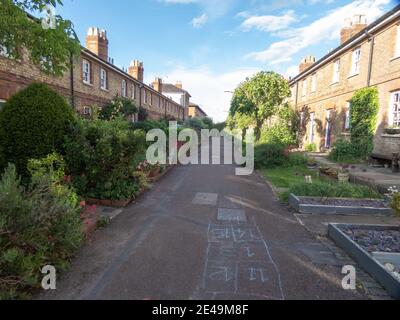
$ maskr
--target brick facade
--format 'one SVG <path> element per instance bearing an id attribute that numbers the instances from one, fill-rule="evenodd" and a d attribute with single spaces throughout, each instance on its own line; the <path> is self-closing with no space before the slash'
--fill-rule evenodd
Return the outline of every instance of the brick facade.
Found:
<path id="1" fill-rule="evenodd" d="M 141 106 L 147 110 L 150 119 L 158 119 L 165 118 L 179 120 L 184 120 L 186 111 L 183 107 L 154 89 L 143 83 L 143 63 L 136 60 L 132 62 L 132 66 L 139 63 L 141 70 L 131 75 L 112 64 L 106 56 L 108 52 L 108 42 L 105 31 L 100 31 L 96 28 L 89 28 L 87 43 L 91 51 L 82 47 L 80 56 L 73 59 L 72 68 L 60 77 L 49 76 L 40 71 L 38 67 L 29 62 L 29 58 L 26 51 L 20 61 L 14 61 L 0 55 L 0 101 L 7 100 L 14 94 L 33 82 L 42 82 L 47 84 L 65 97 L 78 112 L 83 114 L 86 107 L 96 106 L 101 107 L 117 95 L 122 96 L 125 90 L 125 96 L 134 100 L 137 106 Z M 90 75 L 88 81 L 84 82 L 84 61 L 88 62 Z M 101 69 L 107 80 L 102 82 L 106 84 L 102 89 Z M 123 91 L 123 81 L 126 85 Z M 96 53 L 101 54 L 102 60 Z M 98 41 L 96 45 L 96 36 Z"/>
<path id="2" fill-rule="evenodd" d="M 303 121 L 302 132 L 304 145 L 315 143 L 319 151 L 330 147 L 340 137 L 349 137 L 349 101 L 358 89 L 371 86 L 378 87 L 380 106 L 376 131 L 374 153 L 390 156 L 392 152 L 400 152 L 400 136 L 386 135 L 384 129 L 393 123 L 388 123 L 392 117 L 392 101 L 394 92 L 400 91 L 400 33 L 400 5 L 374 23 L 368 26 L 360 26 L 360 23 L 355 24 L 356 31 L 351 32 L 352 37 L 348 39 L 342 39 L 342 45 L 320 60 L 310 65 L 290 82 L 291 92 L 291 103 L 302 115 Z M 353 72 L 358 55 L 357 49 L 360 49 L 358 72 Z M 315 122 L 311 121 L 314 116 Z"/>

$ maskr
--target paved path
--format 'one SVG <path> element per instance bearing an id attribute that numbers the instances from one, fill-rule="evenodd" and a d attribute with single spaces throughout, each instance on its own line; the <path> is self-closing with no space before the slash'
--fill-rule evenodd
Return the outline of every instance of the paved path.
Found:
<path id="1" fill-rule="evenodd" d="M 279 204 L 274 198 L 271 191 L 261 178 L 256 175 L 245 177 L 234 176 L 234 166 L 210 166 L 183 166 L 175 168 L 161 180 L 135 204 L 125 210 L 106 228 L 97 232 L 88 244 L 80 250 L 69 271 L 58 282 L 56 291 L 47 293 L 39 297 L 43 299 L 362 299 L 366 297 L 360 293 L 341 289 L 341 262 L 298 223 L 295 217 Z"/>

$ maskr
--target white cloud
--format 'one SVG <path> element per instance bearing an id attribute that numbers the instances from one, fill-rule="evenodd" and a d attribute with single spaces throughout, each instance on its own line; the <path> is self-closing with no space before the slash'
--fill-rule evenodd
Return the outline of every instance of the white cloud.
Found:
<path id="1" fill-rule="evenodd" d="M 271 32 L 280 30 L 288 28 L 290 24 L 297 21 L 297 18 L 295 16 L 294 11 L 288 11 L 288 12 L 280 16 L 267 15 L 259 16 L 253 16 L 249 17 L 242 23 L 241 27 L 244 31 L 248 31 L 252 29 L 256 29 L 260 31 Z"/>
<path id="2" fill-rule="evenodd" d="M 195 28 L 199 28 L 203 27 L 206 22 L 208 21 L 208 17 L 205 13 L 201 15 L 200 16 L 196 17 L 191 21 L 191 25 Z"/>
<path id="3" fill-rule="evenodd" d="M 385 6 L 389 4 L 391 0 L 358 0 L 344 6 L 337 8 L 330 12 L 326 16 L 315 21 L 309 25 L 302 27 L 290 29 L 281 34 L 286 38 L 284 40 L 272 43 L 266 50 L 258 52 L 253 52 L 246 55 L 245 58 L 254 60 L 272 65 L 275 65 L 282 62 L 287 62 L 292 60 L 293 55 L 308 47 L 322 42 L 328 40 L 339 40 L 340 30 L 346 17 L 351 17 L 356 14 L 364 13 L 370 23 L 383 14 Z"/>
<path id="4" fill-rule="evenodd" d="M 214 72 L 207 67 L 191 68 L 186 68 L 181 66 L 173 70 L 164 78 L 164 82 L 173 83 L 177 81 L 182 81 L 184 89 L 188 91 L 192 96 L 191 101 L 198 104 L 216 121 L 225 121 L 229 111 L 232 94 L 225 92 L 226 91 L 233 91 L 238 85 L 242 81 L 251 76 L 259 70 L 250 68 L 237 69 L 229 72 L 219 74 Z M 148 79 L 154 79 L 150 74 Z"/>

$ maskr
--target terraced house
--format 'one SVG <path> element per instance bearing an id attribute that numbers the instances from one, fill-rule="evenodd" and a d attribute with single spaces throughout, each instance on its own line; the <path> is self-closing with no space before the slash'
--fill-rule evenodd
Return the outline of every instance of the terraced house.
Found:
<path id="1" fill-rule="evenodd" d="M 187 113 L 186 107 L 176 102 L 172 99 L 162 94 L 162 86 L 151 86 L 144 84 L 144 69 L 143 62 L 134 59 L 126 71 L 116 67 L 108 54 L 109 42 L 106 31 L 98 28 L 89 28 L 86 38 L 86 47 L 82 47 L 80 56 L 74 59 L 69 72 L 65 72 L 62 77 L 57 77 L 46 75 L 36 66 L 30 63 L 25 53 L 20 61 L 14 61 L 7 58 L 7 52 L 0 50 L 0 104 L 4 102 L 17 92 L 33 82 L 43 82 L 49 85 L 69 100 L 72 106 L 80 113 L 84 115 L 90 115 L 94 106 L 102 107 L 116 95 L 133 99 L 137 106 L 146 109 L 149 119 L 156 119 L 165 118 L 179 120 L 184 120 Z M 132 120 L 137 120 L 139 115 L 135 115 Z M 157 79 L 158 83 L 162 83 L 162 79 Z"/>
<path id="2" fill-rule="evenodd" d="M 374 153 L 375 157 L 391 158 L 393 152 L 400 152 L 400 135 L 389 134 L 387 128 L 400 127 L 400 5 L 368 26 L 364 16 L 358 15 L 346 20 L 346 24 L 341 31 L 341 45 L 317 61 L 313 56 L 306 57 L 300 64 L 300 73 L 290 81 L 292 95 L 291 102 L 301 114 L 303 145 L 315 144 L 318 150 L 328 150 L 337 139 L 348 137 L 351 125 L 350 112 L 351 105 L 349 101 L 357 90 L 361 88 L 376 86 L 379 92 L 380 108 L 378 118 L 378 124 L 374 144 Z"/>

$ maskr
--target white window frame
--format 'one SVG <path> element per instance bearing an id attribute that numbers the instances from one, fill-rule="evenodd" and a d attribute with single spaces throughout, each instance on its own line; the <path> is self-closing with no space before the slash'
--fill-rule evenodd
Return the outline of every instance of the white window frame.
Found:
<path id="1" fill-rule="evenodd" d="M 338 59 L 334 61 L 333 68 L 333 72 L 332 83 L 334 84 L 339 82 L 340 81 L 340 77 L 341 61 L 342 60 Z"/>
<path id="2" fill-rule="evenodd" d="M 108 89 L 107 84 L 107 71 L 105 69 L 101 68 L 100 71 L 100 87 L 101 89 L 106 90 Z"/>
<path id="3" fill-rule="evenodd" d="M 390 126 L 400 127 L 400 90 L 394 92 L 392 92 L 391 97 L 390 104 L 389 123 Z M 397 114 L 397 118 L 395 121 L 395 113 Z M 395 111 L 395 109 L 397 106 L 397 110 Z M 397 98 L 397 102 L 396 100 Z"/>
<path id="4" fill-rule="evenodd" d="M 361 54 L 361 47 L 360 47 L 352 51 L 352 61 L 351 72 L 351 76 L 359 74 L 360 70 Z"/>
<path id="5" fill-rule="evenodd" d="M 312 92 L 316 92 L 317 86 L 317 73 L 315 73 L 312 75 L 311 86 L 311 90 Z"/>
<path id="6" fill-rule="evenodd" d="M 315 137 L 315 112 L 311 112 L 313 113 L 310 113 L 310 137 L 309 135 L 310 144 L 314 143 Z"/>
<path id="7" fill-rule="evenodd" d="M 4 103 L 5 105 L 6 101 L 6 100 L 0 99 L 0 111 L 2 108 Z"/>
<path id="8" fill-rule="evenodd" d="M 145 90 L 143 90 L 144 95 L 143 100 L 144 104 L 147 104 L 147 91 Z"/>
<path id="9" fill-rule="evenodd" d="M 345 115 L 345 121 L 344 128 L 345 130 L 349 130 L 351 127 L 351 103 L 349 100 L 347 103 Z"/>
<path id="10" fill-rule="evenodd" d="M 89 60 L 83 59 L 82 62 L 82 68 L 83 82 L 86 84 L 91 84 L 91 64 Z M 86 69 L 87 67 L 87 71 Z"/>
<path id="11" fill-rule="evenodd" d="M 395 53 L 395 58 L 400 57 L 400 24 L 398 25 L 397 26 L 396 42 Z"/>
<path id="12" fill-rule="evenodd" d="M 92 114 L 92 108 L 89 106 L 84 106 L 83 109 L 83 114 L 86 115 L 87 115 L 91 116 Z"/>
<path id="13" fill-rule="evenodd" d="M 121 83 L 121 96 L 123 97 L 127 97 L 127 84 L 126 80 L 123 79 Z"/>
<path id="14" fill-rule="evenodd" d="M 302 85 L 302 96 L 305 97 L 307 93 L 307 78 L 303 80 Z"/>

